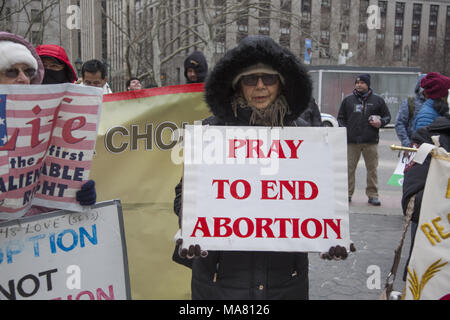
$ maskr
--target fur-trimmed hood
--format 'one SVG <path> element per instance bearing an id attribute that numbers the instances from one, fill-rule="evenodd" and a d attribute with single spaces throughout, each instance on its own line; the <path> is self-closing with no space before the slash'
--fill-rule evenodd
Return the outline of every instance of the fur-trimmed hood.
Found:
<path id="1" fill-rule="evenodd" d="M 311 97 L 312 91 L 312 83 L 306 69 L 296 56 L 286 49 L 277 44 L 274 40 L 267 36 L 248 36 L 241 41 L 238 46 L 227 52 L 223 58 L 218 62 L 206 80 L 205 89 L 205 99 L 212 113 L 216 116 L 227 122 L 237 121 L 233 112 L 231 102 L 236 90 L 232 88 L 232 80 L 245 68 L 258 63 L 262 63 L 270 66 L 281 74 L 285 81 L 282 91 L 289 105 L 289 110 L 284 119 L 285 123 L 296 120 L 307 107 Z M 239 111 L 238 117 L 245 116 L 245 111 Z"/>

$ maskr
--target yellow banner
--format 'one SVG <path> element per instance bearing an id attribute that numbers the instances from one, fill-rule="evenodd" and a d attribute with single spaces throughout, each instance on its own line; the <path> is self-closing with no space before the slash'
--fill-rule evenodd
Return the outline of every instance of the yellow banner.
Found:
<path id="1" fill-rule="evenodd" d="M 410 300 L 435 300 L 439 299 L 450 300 L 450 199 L 446 196 L 448 192 L 448 185 L 450 177 L 450 161 L 444 157 L 437 157 L 433 156 L 428 173 L 422 201 L 419 220 L 413 248 L 408 268 L 407 288 L 406 290 L 405 299 Z"/>
<path id="2" fill-rule="evenodd" d="M 173 236 L 178 229 L 178 221 L 173 209 L 174 189 L 182 175 L 182 165 L 175 165 L 171 159 L 171 150 L 176 142 L 172 142 L 172 132 L 186 124 L 209 117 L 210 113 L 204 101 L 202 84 L 192 84 L 118 93 L 104 96 L 104 100 L 96 145 L 96 152 L 91 168 L 91 179 L 95 180 L 98 197 L 97 201 L 120 199 L 123 207 L 126 240 L 127 244 L 132 299 L 190 299 L 190 269 L 172 262 L 171 258 L 174 248 Z"/>

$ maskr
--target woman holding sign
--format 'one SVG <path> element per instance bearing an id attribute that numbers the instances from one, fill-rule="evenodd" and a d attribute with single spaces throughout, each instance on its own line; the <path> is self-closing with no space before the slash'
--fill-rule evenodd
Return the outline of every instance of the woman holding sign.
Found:
<path id="1" fill-rule="evenodd" d="M 249 36 L 240 42 L 238 46 L 228 52 L 216 65 L 205 84 L 205 98 L 213 116 L 203 121 L 203 125 L 248 126 L 267 126 L 272 127 L 295 126 L 310 126 L 307 122 L 298 117 L 306 109 L 311 98 L 312 84 L 306 69 L 294 54 L 280 46 L 267 36 Z M 191 286 L 193 299 L 308 299 L 308 253 L 299 252 L 202 251 L 198 245 L 182 249 L 182 240 L 178 238 L 173 260 L 192 268 L 192 282 Z M 176 187 L 174 207 L 176 213 L 181 220 L 182 183 Z M 330 251 L 332 257 L 346 258 L 347 250 L 342 247 L 333 247 Z"/>
<path id="2" fill-rule="evenodd" d="M 33 46 L 20 36 L 6 32 L 0 32 L 0 85 L 37 85 L 41 84 L 44 78 L 44 66 L 38 54 Z M 95 184 L 93 180 L 90 180 L 82 185 L 76 196 L 76 200 L 82 205 L 93 205 L 96 201 L 96 195 Z M 26 216 L 38 214 L 50 211 L 54 209 L 38 206 L 31 206 L 25 214 Z M 2 128 L 6 137 L 0 140 L 7 140 L 9 133 L 6 128 L 5 120 L 8 110 L 0 111 L 3 115 L 0 119 L 0 133 Z M 7 179 L 8 174 L 0 177 L 4 181 L 15 180 L 13 179 Z M 5 197 L 0 199 L 0 206 L 4 205 Z M 6 166 L 10 169 L 10 162 L 6 162 L 1 165 Z M 0 98 L 0 107 L 6 108 L 6 103 L 2 106 Z M 3 91 L 0 88 L 0 96 Z M 0 143 L 0 152 L 2 144 L 4 143 Z M 3 158 L 7 159 L 7 156 Z"/>

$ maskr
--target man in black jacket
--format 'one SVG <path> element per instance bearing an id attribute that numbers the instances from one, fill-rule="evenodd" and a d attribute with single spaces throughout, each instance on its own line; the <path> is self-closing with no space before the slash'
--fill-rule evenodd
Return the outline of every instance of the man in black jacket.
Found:
<path id="1" fill-rule="evenodd" d="M 373 93 L 373 91 L 370 87 L 370 74 L 360 74 L 355 81 L 355 88 L 353 93 L 345 97 L 341 104 L 337 119 L 340 127 L 347 127 L 348 159 L 348 194 L 350 203 L 355 187 L 355 172 L 361 153 L 364 159 L 367 172 L 366 185 L 366 194 L 368 197 L 368 203 L 377 206 L 381 205 L 378 196 L 378 175 L 377 177 L 378 156 L 379 128 L 385 126 L 390 122 L 391 116 L 383 98 Z"/>

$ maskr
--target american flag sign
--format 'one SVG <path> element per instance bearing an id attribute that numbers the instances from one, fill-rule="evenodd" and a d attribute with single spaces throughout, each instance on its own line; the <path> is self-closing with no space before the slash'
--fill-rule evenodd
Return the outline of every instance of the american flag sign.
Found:
<path id="1" fill-rule="evenodd" d="M 59 84 L 57 85 L 0 85 L 0 219 L 15 219 L 26 215 L 32 205 L 44 206 L 50 208 L 83 211 L 83 207 L 78 204 L 75 199 L 76 193 L 89 178 L 90 166 L 94 151 L 102 99 L 102 91 L 97 88 L 80 86 L 72 84 Z"/>

